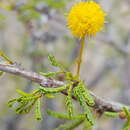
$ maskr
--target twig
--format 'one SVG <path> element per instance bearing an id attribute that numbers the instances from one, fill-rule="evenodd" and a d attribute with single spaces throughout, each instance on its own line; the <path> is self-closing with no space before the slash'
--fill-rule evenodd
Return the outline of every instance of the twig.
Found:
<path id="1" fill-rule="evenodd" d="M 33 72 L 24 70 L 24 69 L 17 68 L 16 66 L 4 64 L 0 64 L 0 71 L 6 72 L 11 74 L 25 78 L 39 84 L 40 85 L 44 87 L 57 87 L 65 85 L 65 83 L 57 80 L 47 78 L 38 74 L 38 73 Z M 93 107 L 100 112 L 108 111 L 113 112 L 117 112 L 122 111 L 122 106 L 125 106 L 122 104 L 118 103 L 105 100 L 97 96 L 92 92 L 90 90 L 90 93 L 93 97 L 95 101 L 95 105 Z M 66 92 L 61 92 L 65 95 L 67 95 Z M 72 96 L 74 97 L 72 98 L 76 100 L 76 97 Z M 128 105 L 127 108 L 128 106 L 130 110 L 130 108 Z"/>

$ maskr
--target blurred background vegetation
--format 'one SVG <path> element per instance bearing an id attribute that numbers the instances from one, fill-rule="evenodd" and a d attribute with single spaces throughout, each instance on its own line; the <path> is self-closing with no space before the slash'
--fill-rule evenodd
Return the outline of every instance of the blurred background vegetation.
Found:
<path id="1" fill-rule="evenodd" d="M 74 71 L 74 67 L 75 59 L 78 53 L 79 45 L 79 40 L 73 37 L 70 33 L 66 26 L 66 19 L 67 13 L 73 3 L 80 1 L 78 0 L 0 0 L 0 49 L 4 51 L 12 60 L 17 62 L 21 66 L 26 69 L 38 72 L 56 71 L 55 68 L 51 67 L 48 62 L 47 58 L 48 54 L 52 54 L 56 56 L 58 60 L 62 62 L 69 71 Z M 81 75 L 82 79 L 85 81 L 89 88 L 91 90 L 96 94 L 106 99 L 120 102 L 126 104 L 130 104 L 130 23 L 130 0 L 94 0 L 99 2 L 107 13 L 106 25 L 103 31 L 99 33 L 96 37 L 86 40 L 86 50 L 84 54 L 84 58 L 82 66 Z M 16 115 L 15 112 L 10 109 L 8 109 L 7 102 L 10 98 L 16 97 L 17 95 L 15 90 L 18 88 L 28 92 L 35 88 L 36 84 L 21 78 L 7 74 L 4 74 L 0 79 L 0 130 L 52 130 L 64 121 L 53 118 L 44 113 L 43 117 L 44 121 L 36 121 L 32 113 L 25 115 Z M 119 130 L 123 124 L 123 120 L 119 119 L 109 119 L 104 117 L 100 117 L 97 121 L 94 130 Z M 56 99 L 46 100 L 42 105 L 42 111 L 44 112 L 47 107 L 56 111 L 64 111 L 64 97 L 60 95 Z M 81 130 L 81 127 L 76 129 Z"/>

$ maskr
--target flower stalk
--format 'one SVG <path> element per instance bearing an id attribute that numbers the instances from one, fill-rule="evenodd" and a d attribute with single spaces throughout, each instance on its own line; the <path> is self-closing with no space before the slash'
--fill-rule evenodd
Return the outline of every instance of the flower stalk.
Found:
<path id="1" fill-rule="evenodd" d="M 76 72 L 76 76 L 79 80 L 80 75 L 80 71 L 82 60 L 84 47 L 85 45 L 85 37 L 82 37 L 81 40 L 80 46 L 79 55 L 77 61 L 77 67 Z"/>

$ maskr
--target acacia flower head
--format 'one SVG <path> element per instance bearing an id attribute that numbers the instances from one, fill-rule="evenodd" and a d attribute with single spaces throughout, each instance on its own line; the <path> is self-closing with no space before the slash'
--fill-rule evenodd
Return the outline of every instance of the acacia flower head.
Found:
<path id="1" fill-rule="evenodd" d="M 74 36 L 82 38 L 82 37 L 87 36 L 92 36 L 96 35 L 97 32 L 101 31 L 104 25 L 106 13 L 103 10 L 100 5 L 93 1 L 90 1 L 84 2 L 83 1 L 78 3 L 74 5 L 73 5 L 69 13 L 68 14 L 67 21 L 67 25 L 68 27 L 71 31 Z"/>

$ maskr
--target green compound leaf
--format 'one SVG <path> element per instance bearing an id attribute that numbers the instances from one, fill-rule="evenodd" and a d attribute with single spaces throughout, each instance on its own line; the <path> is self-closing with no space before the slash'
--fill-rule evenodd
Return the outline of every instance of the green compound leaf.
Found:
<path id="1" fill-rule="evenodd" d="M 41 87 L 40 85 L 39 90 L 40 90 L 44 93 L 57 93 L 62 91 L 66 89 L 71 85 L 69 84 L 67 85 L 66 85 L 56 88 L 49 88 Z"/>
<path id="2" fill-rule="evenodd" d="M 130 112 L 128 108 L 124 106 L 123 109 L 124 113 L 125 112 L 127 119 L 127 120 L 123 126 L 122 130 L 130 130 Z"/>
<path id="3" fill-rule="evenodd" d="M 38 99 L 34 99 L 34 100 L 31 101 L 33 102 L 26 102 L 22 103 L 23 105 L 24 106 L 20 105 L 22 106 L 20 110 L 20 108 L 17 110 L 16 108 L 16 113 L 19 114 L 24 114 L 29 113 L 32 109 L 37 100 Z"/>
<path id="4" fill-rule="evenodd" d="M 34 100 L 34 99 L 38 99 L 41 95 L 37 95 L 37 96 L 26 97 L 22 97 L 18 99 L 17 98 L 17 102 L 23 103 L 21 102 L 29 101 L 27 102 Z"/>
<path id="5" fill-rule="evenodd" d="M 85 115 L 88 122 L 93 126 L 94 124 L 94 119 L 92 115 L 92 113 L 89 107 L 86 102 L 86 99 L 84 95 L 82 89 L 81 84 L 80 82 L 78 86 L 74 88 L 74 94 L 77 98 L 80 104 L 84 109 Z"/>
<path id="6" fill-rule="evenodd" d="M 53 129 L 56 130 L 62 130 L 60 129 L 65 130 L 72 130 L 78 126 L 82 123 L 83 123 L 84 119 L 77 119 L 75 120 L 74 120 L 70 122 L 64 123 L 66 124 L 61 125 L 57 128 Z"/>
<path id="7" fill-rule="evenodd" d="M 8 101 L 8 105 L 9 107 L 13 107 L 13 106 L 17 101 L 16 97 L 15 99 L 12 99 Z"/>
<path id="8" fill-rule="evenodd" d="M 37 120 L 41 120 L 42 118 L 40 110 L 40 99 L 42 95 L 41 91 L 39 89 L 35 89 L 37 90 L 34 90 L 32 94 L 29 94 L 20 90 L 17 90 L 17 92 L 21 95 L 22 95 L 21 97 L 13 99 L 8 102 L 9 107 L 13 107 L 14 104 L 16 104 L 15 106 L 15 110 L 17 114 L 26 114 L 30 112 L 33 108 L 33 107 L 35 104 L 36 102 L 35 112 L 35 116 Z"/>
<path id="9" fill-rule="evenodd" d="M 38 120 L 42 120 L 41 107 L 40 103 L 41 104 L 40 98 L 39 98 L 36 103 L 35 112 L 35 118 Z"/>
<path id="10" fill-rule="evenodd" d="M 86 105 L 85 104 L 84 109 L 86 118 L 89 123 L 90 123 L 91 127 L 94 125 L 95 121 L 92 114 L 91 109 Z"/>
<path id="11" fill-rule="evenodd" d="M 104 112 L 104 115 L 108 117 L 116 118 L 119 117 L 119 113 L 117 112 Z"/>
<path id="12" fill-rule="evenodd" d="M 85 117 L 85 115 L 84 114 L 80 114 L 74 115 L 70 118 L 71 117 L 67 114 L 63 113 L 54 112 L 49 109 L 48 108 L 47 113 L 51 116 L 52 116 L 56 118 L 65 119 L 71 120 L 78 119 L 84 119 Z"/>
<path id="13" fill-rule="evenodd" d="M 52 94 L 46 94 L 44 95 L 48 98 L 54 98 L 56 97 Z"/>
<path id="14" fill-rule="evenodd" d="M 24 97 L 18 97 L 20 98 L 15 98 L 8 101 L 8 105 L 9 107 L 13 107 L 13 105 L 17 102 L 22 102 L 22 98 Z"/>
<path id="15" fill-rule="evenodd" d="M 48 59 L 50 62 L 52 66 L 59 67 L 61 70 L 62 71 L 64 72 L 64 69 L 62 65 L 58 62 L 54 56 L 49 55 L 48 58 Z"/>
<path id="16" fill-rule="evenodd" d="M 88 120 L 85 120 L 84 122 L 84 126 L 83 130 L 93 130 L 93 127 L 92 126 Z"/>
<path id="17" fill-rule="evenodd" d="M 85 103 L 86 105 L 86 102 L 80 90 L 80 87 L 78 86 L 73 89 L 74 93 L 74 94 L 77 98 L 77 99 L 82 107 Z"/>
<path id="18" fill-rule="evenodd" d="M 16 89 L 16 92 L 23 96 L 33 96 L 33 94 L 30 94 L 18 89 Z"/>
<path id="19" fill-rule="evenodd" d="M 28 103 L 26 100 L 25 103 L 24 101 L 21 105 L 20 103 L 19 105 L 15 110 L 17 114 L 22 114 L 22 112 L 25 107 Z"/>
<path id="20" fill-rule="evenodd" d="M 61 73 L 62 72 L 50 72 L 46 73 L 40 72 L 40 74 L 46 77 L 54 77 Z"/>
<path id="21" fill-rule="evenodd" d="M 93 97 L 92 97 L 87 89 L 86 87 L 85 89 L 85 83 L 84 85 L 83 81 L 81 81 L 78 86 L 79 86 L 80 91 L 85 99 L 89 106 L 94 106 L 95 103 Z"/>
<path id="22" fill-rule="evenodd" d="M 68 113 L 70 118 L 73 116 L 73 109 L 72 96 L 72 87 L 71 85 L 68 89 L 68 96 L 66 96 L 66 104 Z"/>
<path id="23" fill-rule="evenodd" d="M 16 102 L 17 104 L 16 105 L 17 107 L 15 109 L 16 113 L 19 114 L 25 114 L 30 112 L 33 107 L 35 103 L 41 96 L 41 94 L 34 96 L 36 95 L 31 96 L 33 95 L 25 93 L 23 91 L 19 90 L 17 91 L 23 96 L 18 98 L 13 99 L 8 102 L 9 107 L 12 107 Z"/>
<path id="24" fill-rule="evenodd" d="M 69 115 L 67 114 L 62 113 L 54 112 L 49 109 L 47 111 L 48 114 L 56 118 L 65 119 L 70 119 Z"/>

